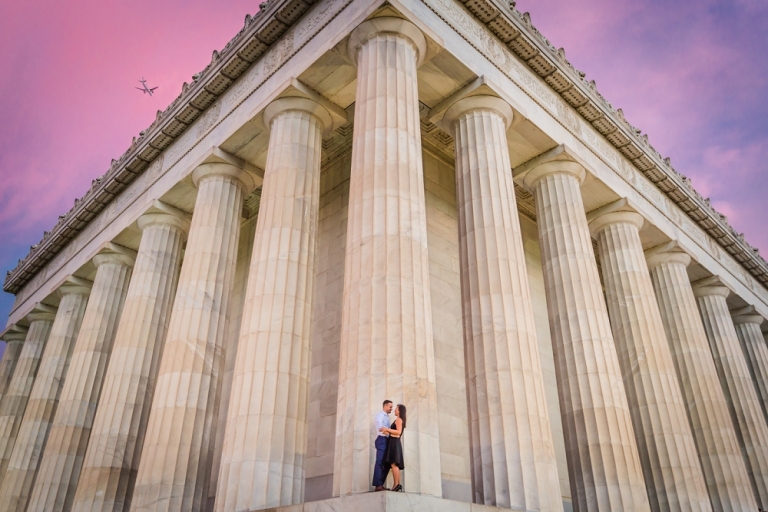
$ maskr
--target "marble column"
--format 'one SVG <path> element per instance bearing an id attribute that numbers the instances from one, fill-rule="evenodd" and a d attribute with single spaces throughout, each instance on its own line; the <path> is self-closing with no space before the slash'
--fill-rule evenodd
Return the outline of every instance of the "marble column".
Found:
<path id="1" fill-rule="evenodd" d="M 0 401 L 0 484 L 4 478 L 9 461 L 11 457 L 18 433 L 36 377 L 45 346 L 48 340 L 55 317 L 57 309 L 38 303 L 32 312 L 27 315 L 29 327 L 13 376 L 6 392 Z"/>
<path id="2" fill-rule="evenodd" d="M 17 363 L 20 355 L 23 343 L 26 338 L 28 330 L 15 330 L 7 333 L 3 339 L 6 343 L 0 364 L 0 399 L 6 392 L 10 383 Z"/>
<path id="3" fill-rule="evenodd" d="M 184 241 L 190 224 L 183 214 L 149 213 L 139 218 L 138 225 L 143 233 L 112 351 L 112 356 L 107 367 L 102 390 L 73 503 L 73 509 L 105 512 L 129 510 L 131 494 L 135 480 L 148 417 L 177 283 Z"/>
<path id="4" fill-rule="evenodd" d="M 639 232 L 644 223 L 643 216 L 630 211 L 615 211 L 595 216 L 588 225 L 597 242 L 609 315 L 633 422 L 640 457 L 652 510 L 670 511 L 691 510 L 707 511 L 712 510 L 680 386 L 656 299 L 641 242 Z"/>
<path id="5" fill-rule="evenodd" d="M 62 286 L 58 289 L 61 299 L 48 339 L 19 429 L 17 438 L 0 489 L 0 512 L 22 512 L 26 509 L 40 460 L 57 407 L 63 384 L 67 375 L 72 353 L 84 316 L 91 288 L 91 282 L 70 277 L 70 283 Z"/>
<path id="6" fill-rule="evenodd" d="M 258 214 L 253 212 L 250 217 L 242 222 L 237 253 L 235 273 L 235 283 L 232 293 L 229 328 L 225 345 L 225 354 L 224 367 L 221 383 L 221 393 L 216 421 L 216 434 L 214 442 L 214 452 L 211 471 L 211 480 L 209 485 L 207 511 L 214 511 L 226 427 L 236 358 L 240 335 L 246 291 Z M 260 193 L 256 193 L 251 196 L 258 195 L 258 199 L 254 198 L 257 203 L 255 207 L 257 212 L 260 201 Z"/>
<path id="7" fill-rule="evenodd" d="M 550 326 L 554 353 L 574 508 L 583 511 L 611 510 L 642 511 L 650 509 L 625 389 L 594 254 L 580 189 L 585 176 L 585 169 L 575 161 L 555 160 L 540 163 L 524 176 L 524 185 L 534 193 Z"/>
<path id="8" fill-rule="evenodd" d="M 374 416 L 385 398 L 407 406 L 408 420 L 403 442 L 408 467 L 402 484 L 407 492 L 441 496 L 441 478 L 426 220 L 417 80 L 417 68 L 425 56 L 427 47 L 424 35 L 409 21 L 393 18 L 375 18 L 362 24 L 351 33 L 348 47 L 351 59 L 358 67 L 349 200 L 340 355 L 334 479 L 334 496 L 370 491 L 374 454 Z"/>
<path id="9" fill-rule="evenodd" d="M 506 133 L 513 116 L 512 108 L 501 99 L 490 96 L 475 96 L 459 100 L 447 110 L 445 120 L 452 128 L 455 141 L 462 301 L 469 411 L 471 466 L 475 502 L 518 510 L 562 511 L 562 500 L 558 491 L 559 481 L 549 418 L 521 232 L 512 177 Z"/>
<path id="10" fill-rule="evenodd" d="M 730 291 L 727 287 L 710 282 L 712 279 L 705 279 L 694 286 L 694 291 L 721 385 L 728 403 L 732 419 L 738 434 L 747 469 L 759 507 L 768 510 L 768 426 L 763 415 L 756 390 L 747 366 L 726 301 Z"/>
<path id="11" fill-rule="evenodd" d="M 768 345 L 761 331 L 760 326 L 764 320 L 762 316 L 755 313 L 751 306 L 735 312 L 732 317 L 739 340 L 755 386 L 762 409 L 768 424 Z"/>
<path id="12" fill-rule="evenodd" d="M 306 448 L 310 337 L 319 205 L 320 170 L 323 129 L 331 125 L 330 113 L 315 101 L 301 98 L 285 98 L 274 101 L 265 109 L 264 120 L 270 131 L 269 146 L 243 313 L 243 318 L 232 384 L 216 501 L 216 511 L 256 510 L 301 503 L 303 499 Z"/>
<path id="13" fill-rule="evenodd" d="M 756 510 L 757 506 L 725 398 L 718 376 L 686 269 L 692 260 L 689 255 L 680 252 L 658 251 L 650 250 L 647 260 L 666 335 L 674 361 L 681 390 L 686 404 L 687 411 L 713 510 L 732 511 Z"/>
<path id="14" fill-rule="evenodd" d="M 243 200 L 256 184 L 249 173 L 231 163 L 213 162 L 200 165 L 191 175 L 198 191 L 187 245 L 150 411 L 131 507 L 132 511 L 200 511 L 206 503 L 211 467 L 214 432 L 223 356 L 223 346 L 227 332 L 230 298 L 233 282 Z"/>
<path id="15" fill-rule="evenodd" d="M 70 510 L 101 391 L 104 376 L 120 318 L 134 262 L 132 251 L 115 247 L 95 256 L 93 260 L 97 270 L 90 298 L 72 354 L 70 364 L 42 458 L 29 502 L 28 511 Z"/>

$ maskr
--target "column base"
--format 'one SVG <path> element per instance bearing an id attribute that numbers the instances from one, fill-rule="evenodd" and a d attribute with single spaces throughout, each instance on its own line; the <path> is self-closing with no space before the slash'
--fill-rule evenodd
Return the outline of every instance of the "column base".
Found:
<path id="1" fill-rule="evenodd" d="M 268 509 L 269 512 L 410 512 L 495 512 L 505 510 L 510 510 L 491 506 L 456 501 L 418 494 L 406 493 L 399 493 L 383 491 L 351 495 L 319 501 Z"/>

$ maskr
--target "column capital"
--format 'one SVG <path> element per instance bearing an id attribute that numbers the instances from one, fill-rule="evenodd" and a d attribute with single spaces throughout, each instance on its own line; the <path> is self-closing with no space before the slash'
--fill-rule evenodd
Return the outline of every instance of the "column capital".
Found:
<path id="1" fill-rule="evenodd" d="M 586 178 L 586 171 L 582 165 L 574 161 L 562 160 L 556 160 L 540 164 L 527 173 L 523 179 L 524 186 L 530 191 L 534 189 L 539 181 L 549 175 L 556 174 L 569 174 L 575 177 L 581 186 Z"/>
<path id="2" fill-rule="evenodd" d="M 40 303 L 36 303 L 31 312 L 26 315 L 26 317 L 30 323 L 36 321 L 40 320 L 49 321 L 53 321 L 58 310 L 58 308 L 47 305 Z"/>
<path id="3" fill-rule="evenodd" d="M 630 224 L 635 226 L 637 230 L 641 229 L 644 224 L 645 220 L 640 214 L 632 211 L 615 211 L 601 214 L 591 219 L 589 223 L 590 232 L 593 237 L 597 235 L 601 230 L 610 225 L 619 223 L 626 224 Z"/>
<path id="4" fill-rule="evenodd" d="M 349 122 L 349 117 L 346 110 L 319 94 L 293 76 L 286 84 L 285 88 L 280 97 L 274 100 L 263 110 L 262 115 L 258 118 L 266 130 L 272 131 L 271 122 L 281 112 L 292 110 L 304 111 L 319 118 L 323 125 L 323 137 L 329 136 L 333 131 Z"/>
<path id="5" fill-rule="evenodd" d="M 333 117 L 327 108 L 315 100 L 299 97 L 287 97 L 274 100 L 265 108 L 263 116 L 265 126 L 271 131 L 272 120 L 281 113 L 289 111 L 300 111 L 305 112 L 315 117 L 320 121 L 324 135 L 328 135 L 328 133 L 333 127 Z"/>
<path id="6" fill-rule="evenodd" d="M 759 313 L 753 305 L 748 305 L 748 306 L 737 308 L 730 311 L 734 324 L 756 324 L 759 326 L 764 321 L 764 317 Z"/>
<path id="7" fill-rule="evenodd" d="M 686 267 L 689 266 L 692 260 L 688 254 L 681 252 L 659 252 L 661 253 L 649 254 L 651 255 L 646 254 L 646 259 L 649 269 L 655 268 L 657 266 L 669 263 L 681 264 Z"/>
<path id="8" fill-rule="evenodd" d="M 727 299 L 731 292 L 729 288 L 722 283 L 719 276 L 711 276 L 691 283 L 695 297 L 714 296 L 720 296 Z"/>
<path id="9" fill-rule="evenodd" d="M 575 177 L 580 185 L 584 183 L 587 175 L 585 162 L 570 148 L 564 143 L 537 156 L 513 169 L 513 175 L 516 182 L 526 188 L 529 192 L 533 193 L 538 183 L 542 178 L 556 173 L 569 174 Z"/>
<path id="10" fill-rule="evenodd" d="M 13 332 L 21 332 L 25 333 L 28 331 L 28 327 L 21 325 L 17 323 L 12 323 L 14 324 L 7 325 L 3 331 L 0 331 L 0 340 L 5 340 L 4 336 Z"/>
<path id="11" fill-rule="evenodd" d="M 135 263 L 136 253 L 137 252 L 113 243 L 109 242 L 102 249 L 93 259 L 93 263 L 98 267 L 104 264 L 111 263 L 121 264 L 132 268 Z"/>
<path id="12" fill-rule="evenodd" d="M 692 260 L 691 256 L 685 252 L 678 240 L 672 240 L 653 247 L 644 251 L 644 253 L 649 270 L 661 265 L 669 263 L 680 264 L 685 267 L 689 266 Z"/>
<path id="13" fill-rule="evenodd" d="M 194 185 L 199 188 L 202 181 L 209 176 L 229 176 L 238 182 L 243 190 L 244 195 L 248 195 L 252 191 L 261 184 L 261 179 L 258 175 L 258 170 L 252 165 L 214 146 L 209 150 L 199 159 L 191 176 Z"/>
<path id="14" fill-rule="evenodd" d="M 160 200 L 154 200 L 151 207 L 141 216 L 137 220 L 138 227 L 142 232 L 148 227 L 154 225 L 167 225 L 176 227 L 187 235 L 189 231 L 192 217 L 192 215 L 182 210 Z"/>
<path id="15" fill-rule="evenodd" d="M 390 33 L 402 36 L 409 40 L 414 46 L 417 56 L 417 67 L 423 63 L 427 54 L 427 42 L 425 37 L 421 30 L 409 21 L 401 18 L 391 17 L 379 17 L 365 21 L 351 32 L 347 45 L 348 56 L 356 67 L 358 53 L 360 49 L 366 41 L 381 33 Z"/>
<path id="16" fill-rule="evenodd" d="M 7 343 L 18 342 L 24 342 L 27 335 L 27 331 L 13 330 L 4 334 L 2 339 Z"/>
<path id="17" fill-rule="evenodd" d="M 189 232 L 190 226 L 190 220 L 168 213 L 146 213 L 137 219 L 137 225 L 142 232 L 147 228 L 151 226 L 162 225 L 166 225 L 175 227 L 182 231 L 186 236 Z"/>
<path id="18" fill-rule="evenodd" d="M 452 129 L 455 122 L 463 115 L 468 112 L 476 110 L 492 110 L 497 113 L 504 119 L 505 125 L 505 129 L 509 129 L 512 123 L 514 116 L 513 110 L 509 103 L 499 97 L 488 95 L 480 95 L 476 96 L 471 96 L 460 99 L 451 105 L 444 114 L 443 121 L 448 128 Z"/>
<path id="19" fill-rule="evenodd" d="M 66 278 L 64 283 L 55 292 L 62 298 L 67 295 L 90 295 L 93 282 L 85 279 L 70 275 Z"/>
<path id="20" fill-rule="evenodd" d="M 765 320 L 762 316 L 758 314 L 752 315 L 737 315 L 732 317 L 734 324 L 756 324 L 759 326 Z"/>
<path id="21" fill-rule="evenodd" d="M 466 111 L 475 108 L 491 108 L 502 114 L 507 122 L 507 130 L 523 121 L 527 115 L 525 109 L 511 97 L 505 93 L 503 88 L 484 75 L 480 75 L 474 80 L 440 102 L 428 111 L 426 119 L 448 133 L 453 133 L 452 123 Z M 464 108 L 458 105 L 461 100 L 468 99 L 477 100 L 488 97 L 492 98 L 495 105 L 473 106 L 471 102 Z M 511 109 L 510 113 L 507 107 Z"/>
<path id="22" fill-rule="evenodd" d="M 244 191 L 245 195 L 249 194 L 256 186 L 255 181 L 249 173 L 243 169 L 232 164 L 219 162 L 205 163 L 200 165 L 193 171 L 192 176 L 193 182 L 198 189 L 202 181 L 209 177 L 220 176 L 228 176 L 238 181 Z"/>

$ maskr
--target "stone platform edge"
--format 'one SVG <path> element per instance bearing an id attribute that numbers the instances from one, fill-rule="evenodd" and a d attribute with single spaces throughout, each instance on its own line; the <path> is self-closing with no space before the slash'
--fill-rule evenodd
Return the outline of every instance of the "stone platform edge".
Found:
<path id="1" fill-rule="evenodd" d="M 358 494 L 288 506 L 267 509 L 259 512 L 496 512 L 510 510 L 491 506 L 456 501 L 418 494 L 389 492 L 388 491 Z"/>

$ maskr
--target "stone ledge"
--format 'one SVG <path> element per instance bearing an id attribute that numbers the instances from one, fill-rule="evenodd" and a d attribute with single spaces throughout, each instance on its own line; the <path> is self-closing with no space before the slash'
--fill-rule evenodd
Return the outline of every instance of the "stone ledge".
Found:
<path id="1" fill-rule="evenodd" d="M 386 492 L 372 492 L 361 494 L 357 494 L 301 504 L 267 509 L 261 512 L 496 512 L 508 509 L 443 499 L 419 494 Z"/>

